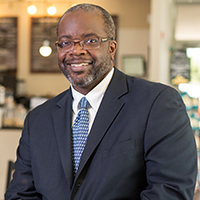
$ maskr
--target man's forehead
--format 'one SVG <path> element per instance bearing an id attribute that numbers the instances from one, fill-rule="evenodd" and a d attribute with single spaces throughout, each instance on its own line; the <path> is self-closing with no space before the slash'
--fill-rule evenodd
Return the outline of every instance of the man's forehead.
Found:
<path id="1" fill-rule="evenodd" d="M 60 22 L 58 29 L 58 40 L 59 40 L 67 38 L 74 40 L 76 39 L 83 40 L 87 37 L 89 37 L 85 35 L 93 33 L 92 34 L 96 37 L 106 37 L 107 33 L 105 32 L 104 21 L 101 14 L 98 12 L 96 13 L 92 11 L 87 11 L 80 10 L 76 11 L 73 11 L 65 14 Z"/>
<path id="2" fill-rule="evenodd" d="M 95 16 L 95 19 L 103 20 L 102 15 L 98 10 L 96 11 L 87 11 L 81 10 L 77 10 L 75 11 L 71 11 L 65 14 L 66 15 L 62 18 L 65 20 L 65 19 L 69 19 L 69 17 L 71 21 L 71 19 L 75 19 L 80 18 L 80 19 L 89 18 L 92 16 L 93 19 Z"/>
<path id="3" fill-rule="evenodd" d="M 77 31 L 80 30 L 92 32 L 95 30 L 102 30 L 104 25 L 103 19 L 101 15 L 98 13 L 81 11 L 77 10 L 79 11 L 75 11 L 67 13 L 66 13 L 65 17 L 64 15 L 61 21 L 60 20 L 59 30 L 64 30 L 68 32 L 75 30 Z"/>

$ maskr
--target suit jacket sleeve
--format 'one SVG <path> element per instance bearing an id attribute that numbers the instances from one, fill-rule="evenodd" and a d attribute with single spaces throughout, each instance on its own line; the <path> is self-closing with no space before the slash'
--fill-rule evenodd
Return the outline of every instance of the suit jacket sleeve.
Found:
<path id="1" fill-rule="evenodd" d="M 10 184 L 6 192 L 5 197 L 6 200 L 19 199 L 31 199 L 38 200 L 42 199 L 40 195 L 36 191 L 35 186 L 34 188 L 34 183 L 31 164 L 30 146 L 29 142 L 28 123 L 28 119 L 30 114 L 30 112 L 25 121 L 25 125 L 23 130 L 21 139 L 20 140 L 20 144 L 17 150 L 17 160 L 15 164 L 15 172 L 13 176 L 13 179 Z"/>
<path id="2" fill-rule="evenodd" d="M 180 96 L 177 91 L 167 87 L 165 90 L 161 92 L 157 98 L 156 98 L 149 115 L 144 141 L 144 148 L 145 154 L 144 158 L 146 163 L 146 172 L 148 187 L 141 194 L 141 199 L 144 200 L 150 199 L 152 200 L 157 199 L 162 200 L 171 199 L 192 200 L 197 172 L 197 152 L 193 135 L 188 116 L 187 116 L 184 105 Z"/>

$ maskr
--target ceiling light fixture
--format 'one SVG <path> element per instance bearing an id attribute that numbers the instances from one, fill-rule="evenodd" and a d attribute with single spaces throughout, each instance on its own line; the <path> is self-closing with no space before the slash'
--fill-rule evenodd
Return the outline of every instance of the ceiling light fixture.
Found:
<path id="1" fill-rule="evenodd" d="M 47 11 L 49 15 L 55 15 L 57 11 L 57 10 L 55 6 L 52 6 L 48 7 Z"/>
<path id="2" fill-rule="evenodd" d="M 36 13 L 37 11 L 37 7 L 34 5 L 32 5 L 27 8 L 28 13 L 32 15 Z"/>

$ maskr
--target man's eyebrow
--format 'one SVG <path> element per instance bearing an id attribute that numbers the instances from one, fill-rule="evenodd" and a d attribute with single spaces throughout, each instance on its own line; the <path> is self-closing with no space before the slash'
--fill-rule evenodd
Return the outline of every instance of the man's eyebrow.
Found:
<path id="1" fill-rule="evenodd" d="M 99 36 L 95 33 L 86 33 L 81 36 L 84 38 L 94 36 L 98 37 Z"/>
<path id="2" fill-rule="evenodd" d="M 68 35 L 63 35 L 58 38 L 59 40 L 63 38 L 72 39 L 72 36 Z"/>

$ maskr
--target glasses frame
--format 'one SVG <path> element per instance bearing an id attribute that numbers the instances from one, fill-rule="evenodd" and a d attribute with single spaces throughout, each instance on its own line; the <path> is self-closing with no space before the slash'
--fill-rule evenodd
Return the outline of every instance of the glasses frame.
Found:
<path id="1" fill-rule="evenodd" d="M 104 38 L 97 37 L 96 39 L 98 39 L 99 43 L 99 45 L 95 48 L 88 49 L 88 48 L 85 49 L 84 47 L 84 43 L 86 40 L 85 38 L 85 40 L 75 41 L 72 40 L 71 43 L 73 43 L 69 49 L 65 50 L 63 49 L 62 51 L 62 47 L 60 47 L 62 44 L 62 42 L 59 43 L 58 41 L 55 42 L 55 46 L 56 46 L 58 51 L 61 52 L 68 52 L 72 50 L 73 50 L 73 49 L 78 42 L 81 48 L 82 46 L 82 49 L 86 50 L 91 50 L 100 48 L 101 42 L 106 42 L 110 40 L 114 40 L 113 39 L 112 37 Z M 86 39 L 88 40 L 90 39 Z"/>

